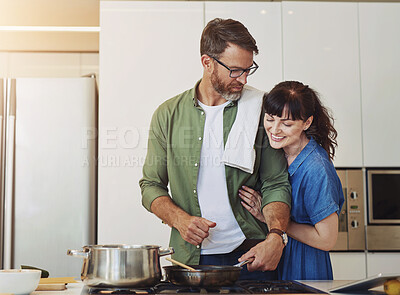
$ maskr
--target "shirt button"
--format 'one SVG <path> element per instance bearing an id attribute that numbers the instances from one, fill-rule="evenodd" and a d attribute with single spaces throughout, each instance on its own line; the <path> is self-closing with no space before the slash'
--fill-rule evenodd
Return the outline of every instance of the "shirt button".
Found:
<path id="1" fill-rule="evenodd" d="M 202 110 L 201 115 L 204 115 L 204 112 Z"/>
<path id="2" fill-rule="evenodd" d="M 199 137 L 198 140 L 201 141 L 202 139 L 202 137 Z"/>
<path id="3" fill-rule="evenodd" d="M 196 248 L 199 249 L 200 247 L 200 245 L 196 245 Z"/>
<path id="4" fill-rule="evenodd" d="M 197 167 L 198 165 L 198 163 L 193 164 Z"/>
<path id="5" fill-rule="evenodd" d="M 194 190 L 193 191 L 196 195 L 196 190 Z"/>

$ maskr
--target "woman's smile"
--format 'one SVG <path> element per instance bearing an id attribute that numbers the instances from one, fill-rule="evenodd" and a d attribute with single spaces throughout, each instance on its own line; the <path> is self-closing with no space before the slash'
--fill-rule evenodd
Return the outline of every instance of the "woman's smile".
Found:
<path id="1" fill-rule="evenodd" d="M 286 137 L 282 136 L 277 136 L 271 133 L 271 138 L 273 141 L 277 141 L 278 142 L 284 139 Z"/>

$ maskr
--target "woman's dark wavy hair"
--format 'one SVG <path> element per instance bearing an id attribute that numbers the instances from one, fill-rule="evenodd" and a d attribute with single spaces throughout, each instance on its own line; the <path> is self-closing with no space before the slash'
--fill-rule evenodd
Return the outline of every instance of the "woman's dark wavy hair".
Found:
<path id="1" fill-rule="evenodd" d="M 311 116 L 313 116 L 313 120 L 311 126 L 305 131 L 307 138 L 313 137 L 317 143 L 323 147 L 328 154 L 330 159 L 333 160 L 335 153 L 335 149 L 337 146 L 337 132 L 333 126 L 334 120 L 329 111 L 322 105 L 317 92 L 310 88 L 309 86 L 297 81 L 286 81 L 278 84 L 268 93 L 264 94 L 263 105 L 263 109 L 267 114 L 281 117 L 285 106 L 287 105 L 288 109 L 288 116 L 294 120 L 303 120 L 304 122 Z"/>

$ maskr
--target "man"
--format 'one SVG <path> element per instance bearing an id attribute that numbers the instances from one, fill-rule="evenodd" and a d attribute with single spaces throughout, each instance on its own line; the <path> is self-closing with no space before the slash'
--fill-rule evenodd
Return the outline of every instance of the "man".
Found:
<path id="1" fill-rule="evenodd" d="M 258 67 L 253 60 L 253 55 L 259 53 L 255 40 L 240 22 L 233 20 L 214 19 L 208 23 L 202 33 L 200 50 L 203 69 L 203 78 L 193 88 L 163 103 L 154 114 L 151 123 L 147 157 L 143 169 L 143 177 L 140 181 L 143 205 L 172 228 L 170 245 L 175 249 L 174 259 L 189 264 L 206 264 L 231 265 L 236 263 L 241 256 L 254 260 L 246 267 L 251 271 L 257 270 L 270 271 L 275 269 L 281 256 L 284 245 L 282 236 L 288 224 L 291 198 L 285 159 L 283 153 L 272 149 L 264 132 L 260 112 L 261 107 L 247 107 L 249 113 L 257 114 L 255 118 L 254 140 L 251 144 L 254 160 L 248 170 L 230 166 L 225 159 L 225 155 L 230 137 L 238 127 L 232 127 L 244 115 L 239 115 L 238 110 L 244 110 L 244 106 L 238 107 L 245 94 L 254 95 L 261 92 L 246 87 L 247 76 L 253 74 Z M 238 195 L 243 186 L 259 189 L 263 196 L 262 207 L 268 227 L 277 234 L 267 234 L 268 230 L 244 208 Z M 275 272 L 248 272 L 244 271 L 239 279 L 275 279 Z M 236 152 L 235 143 L 230 150 Z M 168 193 L 168 182 L 172 193 Z"/>

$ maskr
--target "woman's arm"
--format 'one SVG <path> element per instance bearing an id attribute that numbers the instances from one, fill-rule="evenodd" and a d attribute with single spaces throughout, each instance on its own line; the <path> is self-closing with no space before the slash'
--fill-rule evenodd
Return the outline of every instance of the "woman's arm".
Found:
<path id="1" fill-rule="evenodd" d="M 290 220 L 287 230 L 287 234 L 291 237 L 303 243 L 318 249 L 329 251 L 335 246 L 338 234 L 338 216 L 336 212 L 315 224 L 315 226 L 307 224 L 300 224 Z M 265 223 L 265 219 L 261 211 L 261 195 L 256 191 L 245 186 L 239 191 L 239 195 L 242 200 L 242 205 L 255 217 Z"/>
<path id="2" fill-rule="evenodd" d="M 338 234 L 338 216 L 336 212 L 330 215 L 324 219 L 314 225 L 304 224 L 300 224 L 295 222 L 291 220 L 288 225 L 287 234 L 291 237 L 303 243 L 313 247 L 319 249 L 326 251 L 330 250 L 335 246 Z"/>

